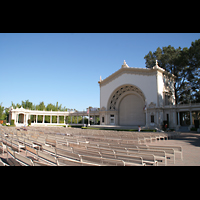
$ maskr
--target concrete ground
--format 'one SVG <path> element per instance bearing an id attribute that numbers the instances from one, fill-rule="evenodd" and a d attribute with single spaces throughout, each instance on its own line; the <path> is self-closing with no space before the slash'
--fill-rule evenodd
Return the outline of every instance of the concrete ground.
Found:
<path id="1" fill-rule="evenodd" d="M 180 133 L 182 134 L 178 138 L 167 140 L 162 140 L 158 142 L 154 142 L 150 144 L 155 145 L 173 145 L 182 146 L 183 152 L 183 160 L 182 162 L 180 154 L 176 154 L 175 164 L 173 164 L 173 162 L 169 160 L 167 160 L 167 166 L 200 166 L 200 133 L 194 133 L 188 132 L 190 133 Z"/>

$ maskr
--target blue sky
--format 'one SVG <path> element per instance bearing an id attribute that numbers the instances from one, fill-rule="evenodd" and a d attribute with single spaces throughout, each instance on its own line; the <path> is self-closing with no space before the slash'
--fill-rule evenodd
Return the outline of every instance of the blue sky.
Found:
<path id="1" fill-rule="evenodd" d="M 65 107 L 80 110 L 86 110 L 87 106 L 100 107 L 100 91 L 98 83 L 100 75 L 104 79 L 119 69 L 125 60 L 130 67 L 138 67 L 145 68 L 145 63 L 144 56 L 150 51 L 154 52 L 157 48 L 170 45 L 176 48 L 190 47 L 192 41 L 200 38 L 200 33 L 132 33 L 77 33 L 0 33 L 0 82 L 1 86 L 0 93 L 0 103 L 2 102 L 4 107 L 11 107 L 11 100 L 16 104 L 27 99 L 35 104 L 39 104 L 42 100 L 46 105 L 50 103 L 55 104 L 57 101 Z"/>

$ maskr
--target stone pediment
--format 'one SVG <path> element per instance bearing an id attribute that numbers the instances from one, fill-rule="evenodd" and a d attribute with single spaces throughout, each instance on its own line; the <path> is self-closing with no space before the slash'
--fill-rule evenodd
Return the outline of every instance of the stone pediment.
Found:
<path id="1" fill-rule="evenodd" d="M 101 86 L 105 85 L 114 80 L 120 76 L 124 74 L 134 74 L 144 76 L 151 76 L 156 75 L 158 69 L 159 71 L 159 68 L 137 68 L 129 67 L 126 63 L 124 59 L 124 62 L 122 66 L 119 70 L 115 72 L 105 79 L 103 81 L 100 77 L 100 81 L 98 82 L 100 85 Z"/>
<path id="2" fill-rule="evenodd" d="M 100 81 L 98 83 L 101 85 L 99 86 L 103 86 L 114 80 L 120 76 L 124 74 L 132 74 L 144 76 L 152 76 L 157 74 L 157 70 L 158 71 L 162 73 L 166 74 L 175 78 L 175 76 L 174 75 L 169 73 L 170 72 L 166 72 L 163 68 L 159 67 L 157 61 L 155 66 L 152 68 L 141 68 L 129 67 L 125 61 L 124 59 L 124 62 L 120 69 L 112 74 L 104 80 L 100 77 Z"/>

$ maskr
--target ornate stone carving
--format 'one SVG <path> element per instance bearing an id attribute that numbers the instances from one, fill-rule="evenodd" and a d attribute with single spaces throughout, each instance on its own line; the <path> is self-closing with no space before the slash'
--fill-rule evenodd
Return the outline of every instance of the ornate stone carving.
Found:
<path id="1" fill-rule="evenodd" d="M 125 59 L 122 66 L 122 68 L 128 68 L 130 67 L 126 64 Z"/>
<path id="2" fill-rule="evenodd" d="M 156 104 L 152 102 L 149 104 L 149 108 L 155 108 L 156 106 Z"/>
<path id="3" fill-rule="evenodd" d="M 116 110 L 116 104 L 119 97 L 124 93 L 129 91 L 133 91 L 137 93 L 145 100 L 145 98 L 141 90 L 135 86 L 131 85 L 124 85 L 126 86 L 122 86 L 118 88 L 118 89 L 113 95 L 110 101 L 109 107 L 108 109 L 112 110 Z"/>
<path id="4" fill-rule="evenodd" d="M 107 108 L 103 107 L 102 106 L 101 111 L 105 111 L 106 109 Z"/>
<path id="5" fill-rule="evenodd" d="M 156 70 L 151 69 L 153 68 L 148 69 L 150 68 L 145 69 L 147 68 L 136 68 L 126 67 L 122 67 L 125 65 L 122 65 L 121 69 L 120 69 L 105 79 L 100 82 L 99 80 L 98 83 L 102 86 L 103 86 L 113 81 L 119 77 L 124 74 L 138 75 L 145 76 L 155 76 L 156 74 Z"/>

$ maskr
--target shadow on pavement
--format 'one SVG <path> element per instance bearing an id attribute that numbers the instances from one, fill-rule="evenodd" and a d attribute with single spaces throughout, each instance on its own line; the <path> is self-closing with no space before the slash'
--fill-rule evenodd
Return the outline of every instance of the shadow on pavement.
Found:
<path id="1" fill-rule="evenodd" d="M 191 144 L 192 145 L 199 147 L 200 147 L 200 134 L 198 133 L 181 133 L 181 135 L 177 138 L 172 139 L 175 140 L 183 140 Z"/>

